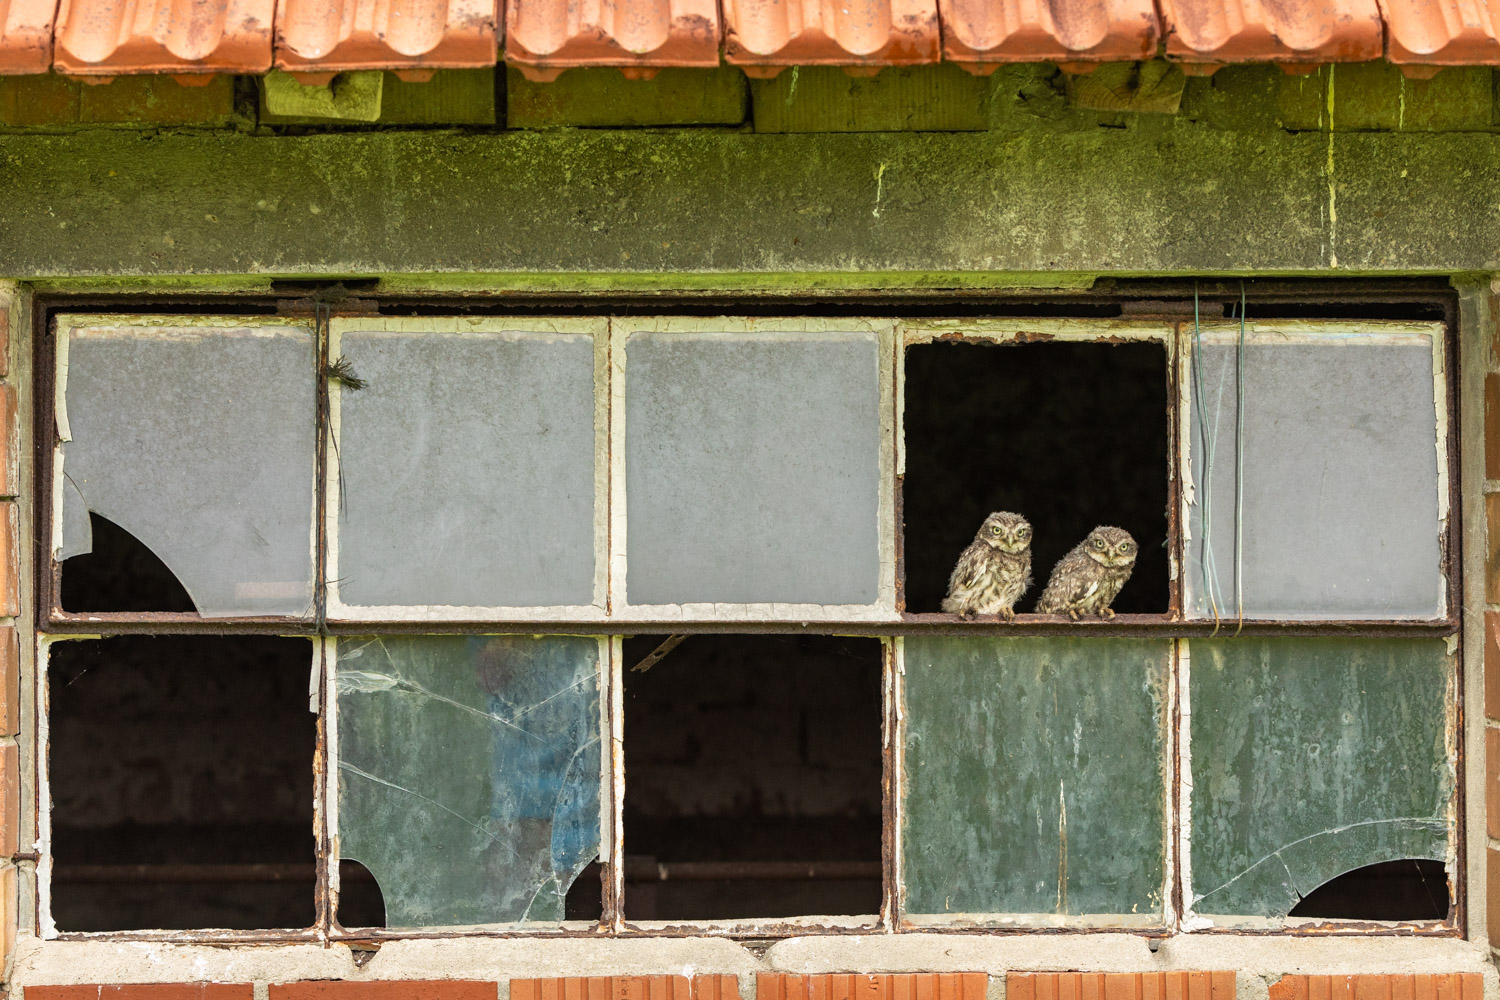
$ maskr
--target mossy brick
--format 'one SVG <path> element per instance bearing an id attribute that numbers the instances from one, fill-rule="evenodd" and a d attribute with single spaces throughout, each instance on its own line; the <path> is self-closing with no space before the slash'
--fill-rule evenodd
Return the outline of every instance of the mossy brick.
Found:
<path id="1" fill-rule="evenodd" d="M 988 127 L 987 101 L 991 81 L 947 63 L 922 66 L 888 68 L 871 77 L 851 76 L 838 67 L 791 67 L 770 80 L 751 80 L 752 116 L 757 133 L 820 132 L 982 131 Z"/>
<path id="2" fill-rule="evenodd" d="M 186 86 L 167 76 L 119 76 L 106 84 L 96 85 L 85 83 L 80 87 L 79 120 L 80 124 L 135 124 L 148 125 L 221 127 L 230 123 L 234 113 L 233 76 L 213 75 L 205 84 Z"/>
<path id="3" fill-rule="evenodd" d="M 1180 68 L 1163 60 L 1100 65 L 1090 73 L 1066 76 L 1066 89 L 1069 101 L 1073 106 L 1092 110 L 1175 114 L 1179 110 L 1187 78 Z"/>
<path id="4" fill-rule="evenodd" d="M 1283 127 L 1294 130 L 1345 131 L 1390 130 L 1417 131 L 1485 131 L 1494 125 L 1493 71 L 1487 66 L 1451 67 L 1440 71 L 1430 79 L 1409 79 L 1388 62 L 1370 62 L 1321 66 L 1314 74 L 1281 77 L 1276 100 Z"/>
<path id="5" fill-rule="evenodd" d="M 740 125 L 746 118 L 747 87 L 744 73 L 735 68 L 724 66 L 711 69 L 665 68 L 649 79 L 627 79 L 618 68 L 576 68 L 565 71 L 553 83 L 532 82 L 512 66 L 508 68 L 506 80 L 506 124 L 515 129 L 538 129 L 556 127 L 625 127 L 699 125 Z"/>
<path id="6" fill-rule="evenodd" d="M 78 122 L 81 83 L 51 74 L 35 76 L 0 77 L 0 125 L 17 127 L 74 125 Z"/>
<path id="7" fill-rule="evenodd" d="M 468 125 L 492 126 L 496 124 L 496 69 L 491 67 L 479 69 L 449 69 L 436 71 L 429 81 L 417 83 L 402 81 L 394 72 L 385 73 L 379 124 L 386 125 Z"/>

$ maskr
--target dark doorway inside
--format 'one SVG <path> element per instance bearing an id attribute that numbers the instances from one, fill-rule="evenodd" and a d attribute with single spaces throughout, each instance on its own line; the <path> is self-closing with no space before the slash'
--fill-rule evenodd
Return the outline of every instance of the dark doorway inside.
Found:
<path id="1" fill-rule="evenodd" d="M 1289 916 L 1355 920 L 1442 920 L 1448 917 L 1451 905 L 1447 876 L 1443 862 L 1429 859 L 1404 859 L 1364 866 L 1345 873 L 1324 883 L 1309 893 L 1290 911 Z"/>

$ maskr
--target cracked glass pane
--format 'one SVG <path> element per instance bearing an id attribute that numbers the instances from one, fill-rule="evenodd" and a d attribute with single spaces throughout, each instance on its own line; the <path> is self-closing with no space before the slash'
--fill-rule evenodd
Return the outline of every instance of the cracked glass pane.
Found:
<path id="1" fill-rule="evenodd" d="M 1455 781 L 1451 750 L 1453 662 L 1443 639 L 1244 639 L 1190 641 L 1192 910 L 1198 913 L 1284 917 L 1300 898 L 1342 873 L 1374 863 L 1409 858 L 1451 860 L 1450 821 Z"/>
<path id="2" fill-rule="evenodd" d="M 340 335 L 340 350 L 365 387 L 339 386 L 339 448 L 341 505 L 337 573 L 340 600 L 353 606 L 430 605 L 481 607 L 592 604 L 595 578 L 595 414 L 594 339 L 591 333 L 496 329 L 493 321 L 384 321 L 353 321 Z M 449 329 L 413 329 L 416 323 L 440 322 Z"/>
<path id="3" fill-rule="evenodd" d="M 1169 777 L 1165 746 L 1167 688 L 1172 647 L 1171 640 L 1018 638 L 1010 639 L 910 636 L 904 640 L 905 792 L 902 869 L 907 913 L 961 923 L 967 916 L 989 914 L 1047 916 L 1113 915 L 1109 922 L 1152 924 L 1162 921 L 1165 856 L 1164 811 Z"/>
<path id="4" fill-rule="evenodd" d="M 91 551 L 90 510 L 118 525 L 154 552 L 179 579 L 202 616 L 307 614 L 312 600 L 312 538 L 316 425 L 314 340 L 311 329 L 246 320 L 242 326 L 219 320 L 59 317 L 59 365 L 64 401 L 59 409 L 63 485 L 59 559 Z"/>
<path id="5" fill-rule="evenodd" d="M 752 603 L 868 604 L 876 601 L 879 570 L 878 531 L 880 400 L 877 336 L 871 332 L 816 333 L 640 332 L 628 337 L 626 389 L 627 596 L 631 604 Z"/>
<path id="6" fill-rule="evenodd" d="M 600 640 L 589 637 L 535 636 L 423 636 L 339 640 L 337 653 L 338 829 L 341 856 L 364 863 L 379 884 L 385 902 L 387 927 L 418 927 L 563 920 L 568 887 L 601 851 Z"/>
<path id="7" fill-rule="evenodd" d="M 1244 611 L 1249 616 L 1282 619 L 1436 617 L 1443 613 L 1439 465 L 1432 334 L 1315 333 L 1251 327 L 1247 332 L 1244 367 L 1242 578 Z M 1192 480 L 1198 486 L 1189 513 L 1185 583 L 1186 607 L 1195 616 L 1235 616 L 1237 327 L 1203 332 L 1199 364 L 1204 392 L 1193 391 L 1190 406 Z M 1211 475 L 1205 475 L 1206 441 L 1213 446 Z"/>

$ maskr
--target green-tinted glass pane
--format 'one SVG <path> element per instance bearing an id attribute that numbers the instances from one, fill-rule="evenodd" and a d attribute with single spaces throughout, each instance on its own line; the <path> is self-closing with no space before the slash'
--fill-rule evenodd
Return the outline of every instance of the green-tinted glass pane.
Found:
<path id="1" fill-rule="evenodd" d="M 388 926 L 403 927 L 562 920 L 567 889 L 600 849 L 600 641 L 584 637 L 480 636 L 425 636 L 340 640 L 337 661 L 339 800 L 338 830 L 342 857 L 363 862 L 382 889 Z"/>
<path id="2" fill-rule="evenodd" d="M 1134 914 L 1146 921 L 1161 912 L 1165 864 L 1165 707 L 1172 644 L 1170 640 L 909 637 L 905 641 L 905 783 L 903 855 L 905 906 L 908 914 Z"/>
<path id="3" fill-rule="evenodd" d="M 1448 749 L 1452 662 L 1442 639 L 1240 639 L 1227 641 L 1192 640 L 1190 650 L 1192 910 L 1205 914 L 1285 916 L 1300 898 L 1340 874 L 1369 864 L 1406 858 L 1446 859 L 1449 847 L 1448 811 L 1455 783 Z"/>

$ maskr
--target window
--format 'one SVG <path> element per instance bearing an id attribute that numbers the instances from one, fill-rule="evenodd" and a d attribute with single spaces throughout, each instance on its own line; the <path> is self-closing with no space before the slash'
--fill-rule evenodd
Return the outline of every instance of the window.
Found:
<path id="1" fill-rule="evenodd" d="M 1456 578 L 1451 568 L 1447 332 L 1440 322 L 823 318 L 360 315 L 319 308 L 307 317 L 55 313 L 46 358 L 55 377 L 45 563 L 39 567 L 40 662 L 49 694 L 38 900 L 50 935 L 165 928 L 161 901 L 186 884 L 198 895 L 176 923 L 209 938 L 249 930 L 284 937 L 489 933 L 657 933 L 689 924 L 760 936 L 864 928 L 1261 929 L 1359 916 L 1347 879 L 1292 915 L 1318 888 L 1357 870 L 1418 872 L 1424 907 L 1394 916 L 1422 932 L 1452 933 L 1452 899 L 1432 897 L 1434 866 L 1456 866 Z M 995 509 L 1030 519 L 1034 581 L 1012 621 L 940 611 L 954 561 Z M 1111 617 L 1034 614 L 1050 568 L 1099 524 L 1129 530 L 1140 551 Z M 128 782 L 105 800 L 100 766 L 132 741 L 147 748 L 166 800 Z M 268 729 L 194 755 L 254 711 Z"/>

